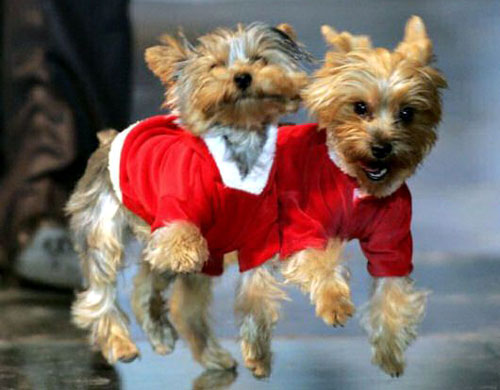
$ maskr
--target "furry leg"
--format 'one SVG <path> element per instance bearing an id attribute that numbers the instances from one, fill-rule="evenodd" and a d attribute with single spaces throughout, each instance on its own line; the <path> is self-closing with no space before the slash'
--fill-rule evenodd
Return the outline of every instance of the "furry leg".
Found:
<path id="1" fill-rule="evenodd" d="M 271 370 L 271 342 L 272 330 L 279 318 L 280 300 L 287 300 L 287 295 L 280 287 L 279 283 L 265 266 L 261 266 L 242 275 L 238 288 L 235 307 L 236 313 L 241 317 L 240 325 L 241 348 L 245 366 L 258 378 L 269 377 Z"/>
<path id="2" fill-rule="evenodd" d="M 311 301 L 316 307 L 316 315 L 324 320 L 326 324 L 335 326 L 339 325 L 343 326 L 349 318 L 354 314 L 355 308 L 351 300 L 349 283 L 350 273 L 347 267 L 342 264 L 341 254 L 343 247 L 343 241 L 330 239 L 325 250 L 309 249 L 298 252 L 282 263 L 282 273 L 287 283 L 297 284 L 303 292 L 309 293 Z"/>
<path id="3" fill-rule="evenodd" d="M 189 222 L 174 222 L 166 226 L 158 229 L 152 235 L 144 251 L 144 259 L 150 264 L 152 269 L 159 272 L 170 271 L 177 273 L 184 273 L 200 271 L 203 265 L 208 258 L 209 254 L 208 247 L 206 241 L 197 227 Z"/>
<path id="4" fill-rule="evenodd" d="M 126 223 L 118 202 L 111 193 L 101 190 L 93 207 L 88 207 L 92 198 L 88 193 L 75 192 L 68 204 L 68 210 L 71 214 L 71 228 L 74 238 L 76 248 L 80 255 L 88 286 L 86 290 L 78 294 L 72 308 L 73 321 L 78 327 L 91 330 L 90 339 L 92 344 L 98 347 L 109 362 L 114 363 L 119 360 L 126 362 L 134 360 L 139 354 L 137 347 L 131 340 L 128 328 L 128 319 L 118 305 L 116 299 L 116 276 L 122 262 L 122 252 L 123 230 Z"/>
<path id="5" fill-rule="evenodd" d="M 134 280 L 134 288 L 132 294 L 132 307 L 137 320 L 140 325 L 147 336 L 155 352 L 161 355 L 165 355 L 171 353 L 174 349 L 177 338 L 177 333 L 168 318 L 168 305 L 162 294 L 169 286 L 173 281 L 176 275 L 170 274 L 161 275 L 151 271 L 149 264 L 142 261 L 140 270 Z"/>
<path id="6" fill-rule="evenodd" d="M 173 322 L 178 332 L 188 343 L 195 360 L 208 369 L 221 370 L 234 369 L 237 364 L 228 351 L 227 351 L 220 346 L 210 326 L 208 309 L 212 299 L 212 293 L 211 291 L 212 281 L 211 277 L 200 274 L 179 274 L 176 277 L 170 302 L 171 316 Z"/>
<path id="7" fill-rule="evenodd" d="M 385 277 L 383 278 L 374 278 L 372 295 L 369 302 L 362 310 L 361 324 L 367 332 L 372 346 L 372 362 L 377 365 L 384 371 L 392 376 L 400 376 L 404 371 L 405 365 L 404 352 L 408 346 L 417 337 L 417 326 L 422 321 L 425 310 L 428 292 L 415 290 L 413 281 L 408 277 Z"/>

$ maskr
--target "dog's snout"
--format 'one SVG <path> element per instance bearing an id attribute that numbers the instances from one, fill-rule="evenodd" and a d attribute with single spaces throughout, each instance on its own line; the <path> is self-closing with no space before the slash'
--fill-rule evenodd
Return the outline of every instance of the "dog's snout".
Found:
<path id="1" fill-rule="evenodd" d="M 246 73 L 239 73 L 234 76 L 234 81 L 239 89 L 243 90 L 247 89 L 250 85 L 252 81 L 252 76 L 248 73 L 244 72 Z"/>
<path id="2" fill-rule="evenodd" d="M 388 156 L 392 151 L 392 145 L 389 143 L 382 143 L 378 144 L 372 145 L 371 150 L 373 156 L 377 159 L 382 159 Z"/>

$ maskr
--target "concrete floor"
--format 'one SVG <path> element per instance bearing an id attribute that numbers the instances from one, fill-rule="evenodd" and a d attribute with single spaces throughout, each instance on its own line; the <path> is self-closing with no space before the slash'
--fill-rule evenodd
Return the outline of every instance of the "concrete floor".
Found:
<path id="1" fill-rule="evenodd" d="M 500 119 L 500 51 L 497 46 L 500 35 L 500 1 L 426 0 L 416 2 L 388 0 L 301 1 L 295 0 L 221 0 L 165 1 L 136 0 L 130 5 L 135 34 L 135 87 L 133 121 L 159 112 L 163 92 L 157 80 L 149 74 L 142 61 L 142 52 L 164 31 L 174 32 L 179 25 L 192 37 L 218 26 L 259 20 L 275 24 L 286 21 L 294 26 L 302 40 L 317 57 L 321 58 L 325 50 L 318 27 L 326 22 L 338 28 L 371 35 L 376 45 L 394 46 L 402 36 L 405 21 L 412 13 L 422 16 L 433 39 L 438 66 L 448 78 L 450 88 L 444 94 L 444 121 L 440 128 L 440 142 L 410 185 L 414 201 L 415 278 L 418 285 L 433 291 L 420 337 L 408 350 L 408 368 L 403 378 L 391 379 L 370 364 L 370 347 L 355 318 L 343 329 L 330 329 L 315 317 L 308 300 L 295 290 L 289 290 L 292 301 L 284 305 L 283 318 L 276 328 L 274 373 L 268 381 L 257 381 L 241 366 L 232 311 L 233 293 L 238 274 L 232 269 L 217 282 L 214 306 L 214 321 L 225 346 L 240 360 L 239 373 L 205 373 L 192 361 L 182 341 L 172 356 L 155 356 L 136 324 L 132 324 L 133 334 L 141 347 L 142 359 L 111 368 L 87 349 L 82 334 L 69 325 L 68 307 L 71 297 L 27 291 L 0 291 L 0 388 L 25 389 L 185 389 L 189 388 L 276 389 L 500 389 L 500 209 L 498 199 L 500 184 L 500 132 L 497 127 Z M 363 258 L 355 244 L 347 248 L 351 258 L 353 299 L 358 307 L 366 300 L 370 283 Z M 128 297 L 135 268 L 131 265 L 120 280 L 120 302 L 129 311 Z M 139 248 L 133 244 L 128 253 L 131 263 Z M 291 119 L 305 122 L 304 112 Z"/>

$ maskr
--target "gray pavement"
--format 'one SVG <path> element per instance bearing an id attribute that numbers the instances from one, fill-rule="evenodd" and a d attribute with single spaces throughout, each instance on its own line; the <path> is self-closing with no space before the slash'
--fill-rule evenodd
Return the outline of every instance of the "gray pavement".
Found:
<path id="1" fill-rule="evenodd" d="M 304 0 L 223 0 L 163 1 L 137 0 L 130 3 L 135 35 L 135 87 L 133 121 L 159 112 L 163 89 L 142 63 L 142 53 L 163 32 L 174 32 L 181 25 L 188 36 L 194 37 L 218 26 L 258 20 L 275 24 L 287 22 L 294 26 L 300 38 L 317 57 L 321 58 L 325 49 L 318 27 L 326 22 L 338 28 L 371 35 L 375 44 L 393 47 L 402 36 L 405 21 L 412 13 L 422 16 L 433 39 L 438 66 L 448 78 L 450 88 L 444 93 L 444 119 L 440 129 L 440 141 L 415 178 L 410 181 L 414 204 L 415 277 L 418 286 L 432 290 L 427 315 L 421 328 L 421 336 L 408 352 L 409 369 L 401 379 L 391 379 L 370 364 L 369 345 L 355 318 L 342 329 L 329 328 L 316 318 L 307 298 L 294 289 L 289 290 L 292 301 L 284 304 L 282 321 L 278 324 L 274 341 L 275 363 L 273 375 L 268 381 L 257 381 L 241 366 L 232 311 L 233 294 L 238 275 L 232 268 L 216 284 L 213 312 L 218 335 L 240 361 L 238 375 L 205 373 L 191 359 L 182 341 L 170 357 L 155 356 L 136 324 L 132 323 L 133 334 L 141 349 L 142 358 L 136 362 L 111 369 L 87 349 L 81 333 L 69 326 L 67 310 L 70 299 L 26 293 L 0 293 L 3 314 L 0 323 L 0 388 L 67 389 L 107 388 L 146 389 L 230 388 L 237 389 L 500 389 L 500 210 L 498 196 L 500 185 L 500 94 L 500 1 L 426 0 L 421 1 L 371 0 Z M 367 299 L 370 282 L 363 257 L 355 243 L 347 248 L 353 275 L 352 282 L 353 298 L 358 307 Z M 133 243 L 127 252 L 130 264 L 120 279 L 120 301 L 127 311 L 135 258 L 139 248 Z M 303 112 L 290 119 L 300 122 L 308 120 Z"/>

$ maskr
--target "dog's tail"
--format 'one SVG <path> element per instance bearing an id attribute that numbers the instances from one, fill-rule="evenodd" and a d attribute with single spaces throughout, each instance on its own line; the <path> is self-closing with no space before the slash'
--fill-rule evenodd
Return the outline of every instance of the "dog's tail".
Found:
<path id="1" fill-rule="evenodd" d="M 113 129 L 108 129 L 100 131 L 97 133 L 97 137 L 99 141 L 99 145 L 102 146 L 110 144 L 113 140 L 119 133 L 117 130 Z"/>

